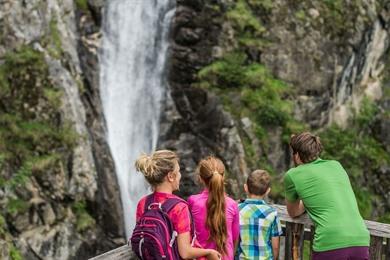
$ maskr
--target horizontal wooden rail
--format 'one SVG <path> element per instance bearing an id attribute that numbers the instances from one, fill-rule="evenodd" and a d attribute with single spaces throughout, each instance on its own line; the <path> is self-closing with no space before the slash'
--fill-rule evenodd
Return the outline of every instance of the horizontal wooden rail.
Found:
<path id="1" fill-rule="evenodd" d="M 287 206 L 274 204 L 273 207 L 277 209 L 279 217 L 282 221 L 293 223 L 303 224 L 310 227 L 313 224 L 311 220 L 308 215 L 309 214 L 303 214 L 303 215 L 296 218 L 292 218 L 288 215 L 286 207 Z M 381 237 L 386 238 L 390 238 L 390 224 L 386 224 L 373 221 L 365 220 L 365 223 L 372 237 L 373 236 Z"/>
<path id="2" fill-rule="evenodd" d="M 304 240 L 310 241 L 310 247 L 312 247 L 312 241 L 314 233 L 314 227 L 312 222 L 308 215 L 306 214 L 296 218 L 292 218 L 287 214 L 286 206 L 274 204 L 273 206 L 278 212 L 279 217 L 283 224 L 285 240 L 285 246 L 284 259 L 287 260 L 293 259 L 294 260 L 299 260 L 303 259 L 303 246 Z M 390 224 L 386 224 L 372 221 L 365 220 L 365 223 L 371 235 L 370 256 L 370 260 L 381 260 L 383 259 L 390 260 Z M 90 259 L 95 260 L 113 259 L 111 260 L 128 260 L 137 259 L 131 251 L 131 247 L 125 245 Z"/>

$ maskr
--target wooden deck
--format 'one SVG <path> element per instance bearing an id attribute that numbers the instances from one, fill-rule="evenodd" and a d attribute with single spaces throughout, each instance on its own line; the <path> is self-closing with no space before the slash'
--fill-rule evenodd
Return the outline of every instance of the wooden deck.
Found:
<path id="1" fill-rule="evenodd" d="M 309 241 L 311 246 L 314 232 L 314 227 L 308 215 L 305 214 L 297 218 L 292 218 L 287 214 L 286 206 L 280 205 L 273 205 L 277 210 L 283 226 L 285 239 L 284 252 L 281 252 L 285 260 L 303 260 L 304 240 Z M 375 260 L 390 260 L 390 224 L 385 224 L 366 220 L 365 222 L 371 235 L 370 255 L 370 259 Z M 123 246 L 93 258 L 90 259 L 95 260 L 102 260 L 106 259 L 119 260 L 123 260 L 136 259 L 132 253 L 131 248 L 126 245 Z"/>

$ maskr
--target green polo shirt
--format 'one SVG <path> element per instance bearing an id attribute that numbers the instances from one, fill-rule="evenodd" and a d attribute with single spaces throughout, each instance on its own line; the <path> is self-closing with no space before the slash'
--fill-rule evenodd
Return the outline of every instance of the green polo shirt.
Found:
<path id="1" fill-rule="evenodd" d="M 314 237 L 313 250 L 317 252 L 349 247 L 356 246 L 369 246 L 370 236 L 363 220 L 359 212 L 355 196 L 350 183 L 349 178 L 346 172 L 339 162 L 332 160 L 326 160 L 318 159 L 309 163 L 300 165 L 289 170 L 284 177 L 284 182 L 286 195 L 286 199 L 292 203 L 300 199 L 304 202 L 305 208 L 313 222 L 315 226 L 315 233 Z"/>

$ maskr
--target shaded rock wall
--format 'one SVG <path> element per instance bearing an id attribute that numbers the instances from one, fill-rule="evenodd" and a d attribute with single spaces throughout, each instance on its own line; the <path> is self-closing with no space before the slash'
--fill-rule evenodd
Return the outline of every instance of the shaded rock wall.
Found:
<path id="1" fill-rule="evenodd" d="M 196 79 L 198 70 L 213 60 L 213 47 L 217 46 L 221 23 L 217 20 L 222 17 L 222 13 L 213 10 L 209 4 L 201 1 L 178 1 L 176 13 L 172 27 L 171 57 L 168 78 L 170 86 L 170 94 L 167 98 L 166 112 L 162 119 L 163 126 L 159 146 L 177 150 L 181 160 L 183 185 L 180 195 L 187 196 L 201 189 L 196 182 L 194 174 L 197 163 L 204 157 L 208 155 L 214 155 L 222 159 L 227 168 L 228 184 L 228 192 L 234 196 L 238 196 L 241 192 L 241 188 L 247 169 L 243 149 L 237 129 L 231 116 L 223 110 L 218 97 L 202 89 L 191 87 Z"/>
<path id="2" fill-rule="evenodd" d="M 20 254 L 29 259 L 74 259 L 87 258 L 125 243 L 123 219 L 119 193 L 115 175 L 113 162 L 104 135 L 104 121 L 102 115 L 99 94 L 99 75 L 97 55 L 100 33 L 100 12 L 103 2 L 92 1 L 88 4 L 80 0 L 78 6 L 72 0 L 60 1 L 9 1 L 5 0 L 0 2 L 0 66 L 15 53 L 21 53 L 25 48 L 27 54 L 36 52 L 43 56 L 48 72 L 47 78 L 35 80 L 29 66 L 23 75 L 31 80 L 31 92 L 35 92 L 34 87 L 39 87 L 40 81 L 49 82 L 53 89 L 53 93 L 61 92 L 56 120 L 57 127 L 69 126 L 77 140 L 71 150 L 64 145 L 58 152 L 62 157 L 59 163 L 37 175 L 34 163 L 32 173 L 27 180 L 19 181 L 16 191 L 8 186 L 16 180 L 19 173 L 20 162 L 6 161 L 1 171 L 7 185 L 1 187 L 1 214 L 4 220 L 0 239 L 6 250 L 14 256 Z M 25 104 L 38 115 L 34 121 L 46 119 L 45 112 L 50 115 L 51 111 L 40 111 L 40 105 L 27 100 Z M 18 87 L 18 82 L 6 77 L 2 83 Z M 13 200 L 23 204 L 23 213 L 13 213 L 21 209 L 12 205 Z M 39 147 L 32 146 L 31 151 L 39 151 Z M 1 154 L 7 151 L 7 147 L 2 147 Z M 18 191 L 24 189 L 27 197 Z"/>
<path id="3" fill-rule="evenodd" d="M 291 89 L 290 94 L 284 98 L 293 102 L 295 119 L 306 124 L 305 129 L 321 132 L 334 123 L 347 128 L 363 100 L 367 97 L 380 107 L 381 112 L 377 127 L 372 127 L 377 132 L 376 139 L 388 150 L 387 133 L 388 111 L 383 100 L 387 100 L 385 92 L 389 85 L 384 80 L 389 52 L 389 7 L 386 1 L 325 2 L 321 1 L 255 1 L 247 0 L 195 1 L 177 0 L 178 5 L 172 31 L 171 63 L 169 78 L 174 109 L 168 110 L 175 115 L 163 119 L 164 129 L 168 129 L 160 139 L 167 140 L 159 145 L 179 150 L 184 168 L 183 187 L 182 195 L 187 195 L 199 189 L 194 181 L 193 174 L 196 163 L 202 157 L 208 154 L 214 154 L 222 158 L 226 164 L 230 177 L 239 179 L 228 189 L 237 197 L 241 188 L 235 185 L 241 185 L 246 172 L 257 167 L 267 168 L 269 165 L 276 173 L 276 186 L 282 186 L 279 181 L 283 174 L 291 165 L 289 150 L 285 138 L 285 128 L 268 125 L 261 125 L 267 131 L 267 141 L 260 141 L 253 131 L 253 122 L 248 118 L 237 118 L 234 111 L 242 108 L 235 106 L 227 108 L 224 104 L 226 96 L 233 105 L 238 97 L 227 93 L 232 90 L 225 86 L 221 86 L 222 90 L 202 88 L 199 84 L 202 80 L 198 73 L 201 69 L 235 51 L 243 52 L 247 56 L 246 64 L 255 63 L 263 64 L 277 78 L 289 85 Z M 386 177 L 386 165 L 377 173 L 378 169 L 367 171 L 357 183 L 370 183 L 369 188 L 375 190 L 378 184 L 381 190 L 378 195 L 384 197 L 378 205 L 381 209 L 373 215 L 378 216 L 390 208 L 386 198 L 389 191 L 386 185 L 380 185 Z M 273 198 L 282 201 L 282 191 L 278 190 Z M 235 10 L 239 10 L 242 19 L 235 20 Z M 248 155 L 246 141 L 249 140 L 251 156 Z M 258 163 L 249 163 L 254 153 Z"/>

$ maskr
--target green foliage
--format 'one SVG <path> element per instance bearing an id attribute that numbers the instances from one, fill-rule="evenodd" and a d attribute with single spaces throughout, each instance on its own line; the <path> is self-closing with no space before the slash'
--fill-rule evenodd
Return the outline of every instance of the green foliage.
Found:
<path id="1" fill-rule="evenodd" d="M 0 181 L 0 187 L 9 191 L 5 199 L 6 207 L 5 211 L 12 215 L 21 213 L 28 209 L 29 203 L 15 196 L 15 189 L 23 187 L 29 182 L 31 176 L 50 171 L 60 170 L 60 163 L 62 159 L 66 158 L 76 144 L 79 137 L 70 124 L 61 120 L 60 108 L 62 92 L 57 89 L 50 78 L 47 64 L 42 53 L 27 46 L 24 46 L 18 50 L 5 54 L 4 61 L 0 66 L 0 170 L 2 174 Z"/>
<path id="2" fill-rule="evenodd" d="M 4 237 L 5 233 L 6 233 L 6 223 L 5 219 L 3 215 L 0 215 L 0 237 Z"/>
<path id="3" fill-rule="evenodd" d="M 343 38 L 348 37 L 356 24 L 358 17 L 363 18 L 367 22 L 369 18 L 362 15 L 361 11 L 362 1 L 360 0 L 353 1 L 333 0 L 325 0 L 319 2 L 320 6 L 321 6 L 320 11 L 321 15 L 324 19 L 324 28 L 332 35 Z"/>
<path id="4" fill-rule="evenodd" d="M 264 29 L 259 20 L 252 14 L 251 10 L 247 4 L 244 0 L 238 0 L 234 8 L 227 13 L 227 17 L 232 20 L 234 24 L 240 32 L 243 32 L 248 31 L 253 34 L 255 34 L 259 32 L 262 32 Z"/>
<path id="5" fill-rule="evenodd" d="M 238 0 L 236 4 L 232 9 L 227 12 L 227 18 L 232 22 L 233 26 L 236 31 L 237 37 L 241 45 L 246 46 L 261 46 L 265 43 L 260 40 L 261 36 L 266 30 L 261 23 L 259 19 L 254 16 L 251 9 L 248 5 L 245 0 Z M 262 1 L 265 7 L 269 7 L 269 1 Z M 249 1 L 253 4 L 254 1 Z"/>
<path id="6" fill-rule="evenodd" d="M 281 94 L 286 90 L 286 86 L 280 81 L 276 80 L 272 78 L 268 78 L 263 84 L 260 88 L 244 88 L 242 92 L 242 99 L 243 103 L 254 115 L 256 121 L 262 125 L 273 126 L 285 126 L 288 120 L 288 116 L 291 112 L 291 103 L 286 100 L 281 100 Z"/>
<path id="7" fill-rule="evenodd" d="M 244 134 L 242 134 L 241 137 L 247 164 L 248 162 L 248 165 L 252 166 L 257 164 L 257 155 L 255 151 L 255 149 L 249 138 Z"/>
<path id="8" fill-rule="evenodd" d="M 45 120 L 29 120 L 17 115 L 4 114 L 0 116 L 0 122 L 3 127 L 0 131 L 0 140 L 3 140 L 0 144 L 0 151 L 5 154 L 8 155 L 9 161 L 20 161 L 29 160 L 34 161 L 41 160 L 37 157 L 43 156 L 43 157 L 61 150 L 65 147 L 68 151 L 75 145 L 78 137 L 76 133 L 72 130 L 70 126 L 55 126 Z"/>
<path id="9" fill-rule="evenodd" d="M 296 124 L 290 123 L 292 111 L 292 103 L 283 98 L 289 94 L 289 88 L 286 83 L 273 77 L 266 67 L 258 63 L 246 64 L 246 55 L 236 51 L 235 53 L 227 54 L 224 58 L 205 67 L 199 72 L 200 84 L 209 88 L 228 89 L 235 88 L 239 90 L 238 94 L 240 97 L 240 104 L 243 108 L 239 116 L 243 117 L 247 116 L 251 118 L 256 122 L 263 126 L 295 126 Z"/>
<path id="10" fill-rule="evenodd" d="M 275 201 L 283 201 L 284 199 L 285 194 L 284 190 L 283 181 L 281 180 L 276 179 L 274 176 L 271 185 L 271 191 L 269 196 Z"/>
<path id="11" fill-rule="evenodd" d="M 390 212 L 388 212 L 378 218 L 378 221 L 384 223 L 390 224 Z"/>
<path id="12" fill-rule="evenodd" d="M 58 22 L 56 18 L 52 18 L 49 24 L 50 31 L 51 35 L 50 34 L 51 41 L 54 46 L 54 48 L 49 48 L 49 51 L 50 55 L 56 58 L 60 58 L 63 52 L 61 38 L 60 33 L 58 29 Z"/>
<path id="13" fill-rule="evenodd" d="M 345 130 L 333 125 L 320 134 L 323 143 L 325 148 L 324 157 L 334 159 L 341 161 L 343 165 L 351 176 L 355 178 L 361 177 L 364 171 L 370 171 L 379 168 L 380 166 L 390 162 L 390 156 L 384 149 L 380 143 L 372 136 L 361 133 L 354 127 L 350 127 Z"/>
<path id="14" fill-rule="evenodd" d="M 2 110 L 6 110 L 7 112 L 16 111 L 14 112 L 20 111 L 27 112 L 25 105 L 30 100 L 35 100 L 34 105 L 38 103 L 37 97 L 40 93 L 42 86 L 45 82 L 42 82 L 42 78 L 48 75 L 46 71 L 47 67 L 43 57 L 40 53 L 33 50 L 31 48 L 23 47 L 18 52 L 8 53 L 5 56 L 4 63 L 0 67 L 0 95 L 1 99 L 0 103 Z M 31 91 L 31 86 L 37 86 L 37 92 Z"/>
<path id="15" fill-rule="evenodd" d="M 373 124 L 376 119 L 375 115 L 379 112 L 379 108 L 371 101 L 366 97 L 365 97 L 361 103 L 360 108 L 358 112 L 354 118 L 354 124 L 356 124 L 359 128 L 360 129 L 365 129 Z"/>
<path id="16" fill-rule="evenodd" d="M 28 210 L 29 206 L 28 202 L 25 201 L 17 198 L 12 198 L 8 200 L 7 207 L 6 209 L 9 214 L 13 215 L 25 213 Z"/>
<path id="17" fill-rule="evenodd" d="M 262 9 L 266 11 L 266 12 L 270 12 L 274 6 L 273 0 L 247 0 L 248 5 L 252 8 L 257 9 Z"/>
<path id="18" fill-rule="evenodd" d="M 340 161 L 351 178 L 351 182 L 355 192 L 360 212 L 364 218 L 371 218 L 373 190 L 364 190 L 359 183 L 361 183 L 364 175 L 367 176 L 373 175 L 381 166 L 390 164 L 390 154 L 384 148 L 381 142 L 376 139 L 372 132 L 379 112 L 378 108 L 368 99 L 363 99 L 360 109 L 355 114 L 348 128 L 342 129 L 335 125 L 328 127 L 324 132 L 319 133 L 325 148 L 324 157 L 328 159 L 334 159 Z"/>
<path id="19" fill-rule="evenodd" d="M 306 240 L 304 240 L 303 249 L 303 258 L 301 259 L 308 260 L 306 259 L 311 259 L 310 256 L 310 241 Z"/>
<path id="20" fill-rule="evenodd" d="M 199 78 L 205 83 L 209 86 L 217 87 L 222 88 L 231 88 L 238 87 L 243 84 L 243 80 L 245 72 L 244 66 L 246 59 L 245 54 L 237 52 L 228 54 L 221 60 L 215 62 L 205 67 L 199 71 Z"/>
<path id="21" fill-rule="evenodd" d="M 74 213 L 75 213 L 77 220 L 76 225 L 76 229 L 80 232 L 84 231 L 94 226 L 95 224 L 95 220 L 91 217 L 87 211 L 85 201 L 78 201 L 80 202 L 75 202 L 72 207 Z"/>
<path id="22" fill-rule="evenodd" d="M 296 18 L 302 21 L 305 21 L 306 19 L 306 14 L 304 10 L 300 10 L 296 12 L 294 13 L 296 14 L 294 14 Z"/>
<path id="23" fill-rule="evenodd" d="M 86 0 L 75 0 L 76 7 L 80 10 L 84 11 L 88 11 L 88 1 Z"/>
<path id="24" fill-rule="evenodd" d="M 372 207 L 372 196 L 370 192 L 361 188 L 362 187 L 355 187 L 354 190 L 355 196 L 357 200 L 358 206 L 360 213 L 364 219 L 368 219 L 371 217 Z"/>
<path id="25" fill-rule="evenodd" d="M 20 186 L 24 186 L 27 182 L 28 181 L 30 176 L 31 176 L 31 170 L 32 166 L 30 161 L 25 161 L 23 165 L 19 168 L 10 180 L 6 182 L 6 185 L 10 187 L 13 191 L 16 187 Z"/>
<path id="26" fill-rule="evenodd" d="M 13 260 L 23 260 L 23 258 L 20 252 L 15 246 L 11 245 L 10 248 L 10 258 Z"/>
<path id="27" fill-rule="evenodd" d="M 203 68 L 199 73 L 200 82 L 199 85 L 212 91 L 216 92 L 221 99 L 226 111 L 229 111 L 236 119 L 247 117 L 251 119 L 253 132 L 260 143 L 262 150 L 257 152 L 252 141 L 242 129 L 239 130 L 245 153 L 246 161 L 250 169 L 261 168 L 266 170 L 276 178 L 277 175 L 275 170 L 267 159 L 266 154 L 257 154 L 258 152 L 263 153 L 269 148 L 268 139 L 268 134 L 274 127 L 282 127 L 283 131 L 283 140 L 288 140 L 292 132 L 296 132 L 303 129 L 305 126 L 293 118 L 293 105 L 287 98 L 291 93 L 290 89 L 288 84 L 274 77 L 264 65 L 257 63 L 249 63 L 245 54 L 241 52 L 236 51 L 213 63 Z M 275 179 L 271 196 L 274 200 L 283 200 L 283 185 L 279 180 Z"/>

